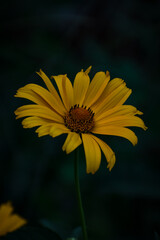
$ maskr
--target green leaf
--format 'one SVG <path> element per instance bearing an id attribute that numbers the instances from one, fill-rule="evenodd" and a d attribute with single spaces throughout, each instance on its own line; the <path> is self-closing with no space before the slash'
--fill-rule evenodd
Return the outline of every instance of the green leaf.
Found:
<path id="1" fill-rule="evenodd" d="M 26 226 L 19 229 L 18 230 L 11 233 L 9 233 L 4 237 L 1 238 L 1 240 L 34 240 L 62 240 L 58 235 L 58 234 L 46 228 L 38 226 Z"/>

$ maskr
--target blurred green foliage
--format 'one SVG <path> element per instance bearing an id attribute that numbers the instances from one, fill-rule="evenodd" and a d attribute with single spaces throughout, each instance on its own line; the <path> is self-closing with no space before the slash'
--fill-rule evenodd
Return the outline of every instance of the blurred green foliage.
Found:
<path id="1" fill-rule="evenodd" d="M 73 161 L 74 153 L 67 155 L 60 150 L 66 136 L 61 136 L 54 139 L 48 136 L 39 139 L 33 129 L 23 129 L 20 120 L 15 120 L 14 111 L 17 107 L 27 102 L 13 97 L 17 89 L 28 83 L 44 84 L 35 72 L 41 68 L 48 76 L 67 73 L 68 77 L 73 81 L 75 75 L 79 70 L 84 69 L 92 65 L 91 78 L 98 71 L 110 70 L 111 78 L 118 77 L 123 78 L 126 82 L 128 87 L 134 90 L 127 103 L 135 106 L 144 113 L 143 119 L 148 127 L 147 133 L 139 129 L 134 129 L 139 139 L 138 145 L 134 147 L 124 139 L 116 137 L 103 137 L 116 153 L 117 162 L 110 174 L 106 168 L 106 163 L 104 157 L 99 171 L 94 175 L 87 175 L 85 171 L 85 160 L 82 146 L 81 148 L 80 180 L 89 235 L 89 239 L 95 240 L 99 239 L 124 240 L 154 239 L 154 232 L 160 234 L 160 190 L 159 131 L 159 122 L 160 114 L 159 95 L 160 83 L 159 79 L 160 37 L 160 2 L 155 0 L 150 1 L 142 0 L 120 1 L 116 0 L 101 2 L 96 0 L 86 2 L 29 0 L 25 1 L 15 0 L 17 1 L 2 1 L 1 6 L 1 27 L 0 49 L 1 69 L 0 73 L 1 79 L 1 96 L 0 107 L 1 111 L 0 126 L 1 137 L 0 142 L 1 157 L 0 178 L 0 202 L 11 200 L 17 212 L 27 219 L 31 224 L 35 222 L 48 221 L 48 227 L 55 231 L 61 232 L 62 237 L 66 238 L 79 224 L 74 185 L 73 168 Z"/>

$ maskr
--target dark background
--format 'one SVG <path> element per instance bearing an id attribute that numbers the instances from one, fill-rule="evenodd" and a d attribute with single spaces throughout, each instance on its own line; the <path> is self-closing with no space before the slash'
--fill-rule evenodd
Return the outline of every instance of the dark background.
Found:
<path id="1" fill-rule="evenodd" d="M 41 68 L 48 76 L 62 74 L 67 74 L 72 81 L 77 72 L 92 65 L 91 79 L 96 72 L 110 70 L 111 78 L 119 77 L 124 79 L 133 92 L 127 103 L 135 106 L 145 113 L 142 117 L 148 127 L 146 132 L 140 129 L 134 129 L 139 139 L 138 145 L 134 148 L 127 140 L 116 137 L 106 137 L 105 140 L 116 153 L 116 165 L 110 173 L 106 168 L 106 163 L 104 157 L 98 172 L 94 175 L 87 175 L 85 171 L 85 160 L 83 151 L 81 147 L 80 177 L 82 193 L 89 235 L 89 239 L 95 240 L 99 239 L 120 240 L 154 239 L 160 232 L 160 189 L 159 128 L 159 119 L 160 115 L 159 102 L 159 95 L 160 83 L 159 79 L 160 41 L 160 1 L 138 0 L 125 0 L 121 1 L 115 0 L 102 2 L 97 0 L 93 1 L 53 1 L 49 0 L 23 1 L 18 0 L 13 2 L 5 1 L 1 4 L 0 28 L 1 90 L 0 109 L 1 113 L 0 124 L 0 152 L 1 156 L 0 165 L 0 202 L 12 201 L 16 211 L 29 220 L 30 224 L 39 221 L 53 229 L 59 230 L 63 237 L 69 236 L 71 230 L 79 225 L 74 185 L 73 164 L 74 152 L 67 156 L 61 149 L 65 136 L 54 139 L 48 136 L 39 139 L 33 129 L 22 129 L 21 120 L 15 120 L 14 110 L 23 104 L 29 102 L 13 97 L 17 89 L 28 83 L 36 83 L 43 85 L 42 80 L 34 73 Z"/>

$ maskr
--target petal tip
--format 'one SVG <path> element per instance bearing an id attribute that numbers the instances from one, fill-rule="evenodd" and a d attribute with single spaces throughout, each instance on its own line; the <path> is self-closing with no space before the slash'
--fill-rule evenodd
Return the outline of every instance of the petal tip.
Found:
<path id="1" fill-rule="evenodd" d="M 88 75 L 91 70 L 92 66 L 90 66 L 86 69 L 85 74 Z"/>
<path id="2" fill-rule="evenodd" d="M 41 69 L 38 71 L 35 72 L 40 76 L 42 75 L 43 71 Z"/>
<path id="3" fill-rule="evenodd" d="M 135 146 L 136 146 L 138 142 L 138 137 L 136 141 L 132 143 L 134 147 Z"/>
<path id="4" fill-rule="evenodd" d="M 110 75 L 109 71 L 107 69 L 106 73 L 106 77 L 109 77 Z"/>
<path id="5" fill-rule="evenodd" d="M 64 145 L 63 147 L 62 145 L 62 150 L 65 151 Z"/>
<path id="6" fill-rule="evenodd" d="M 143 115 L 143 112 L 142 112 L 138 110 L 137 110 L 136 114 L 139 115 Z"/>
<path id="7" fill-rule="evenodd" d="M 67 149 L 66 150 L 66 154 L 70 154 L 68 153 L 72 152 Z"/>
<path id="8" fill-rule="evenodd" d="M 115 164 L 116 160 L 115 154 L 114 151 L 108 163 L 107 168 L 109 169 L 110 173 Z"/>
<path id="9" fill-rule="evenodd" d="M 143 129 L 146 131 L 148 128 L 145 124 Z"/>

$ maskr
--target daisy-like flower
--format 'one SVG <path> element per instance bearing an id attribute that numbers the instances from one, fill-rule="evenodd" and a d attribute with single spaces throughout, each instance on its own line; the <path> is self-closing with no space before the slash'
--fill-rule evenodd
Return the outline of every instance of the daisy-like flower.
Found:
<path id="1" fill-rule="evenodd" d="M 130 105 L 123 105 L 130 95 L 132 90 L 126 87 L 126 83 L 121 78 L 115 78 L 110 81 L 110 76 L 109 72 L 97 72 L 90 83 L 89 73 L 91 68 L 90 67 L 85 71 L 78 72 L 74 80 L 73 86 L 67 75 L 52 76 L 51 79 L 54 79 L 60 93 L 58 94 L 51 81 L 42 70 L 37 73 L 43 80 L 47 88 L 46 89 L 36 84 L 29 84 L 19 89 L 15 96 L 17 97 L 29 99 L 34 103 L 19 107 L 15 112 L 17 118 L 27 117 L 22 122 L 23 127 L 26 128 L 38 127 L 36 131 L 39 137 L 46 135 L 50 135 L 54 138 L 62 134 L 67 134 L 67 137 L 62 148 L 67 154 L 76 149 L 79 145 L 83 143 L 85 153 L 87 173 L 91 173 L 94 174 L 99 168 L 101 160 L 101 149 L 104 154 L 108 164 L 107 167 L 111 170 L 115 163 L 115 155 L 111 148 L 103 141 L 94 134 L 110 135 L 119 136 L 128 139 L 134 146 L 137 142 L 137 137 L 133 131 L 127 128 L 133 126 L 142 128 L 146 131 L 146 127 L 143 121 L 139 117 L 135 116 L 143 114 L 134 107 Z"/>
<path id="2" fill-rule="evenodd" d="M 23 226 L 23 225 L 27 223 L 27 221 L 18 215 L 11 212 L 13 212 L 13 208 L 10 202 L 3 204 L 0 207 L 0 236 L 3 236 L 10 232 L 12 232 Z"/>

